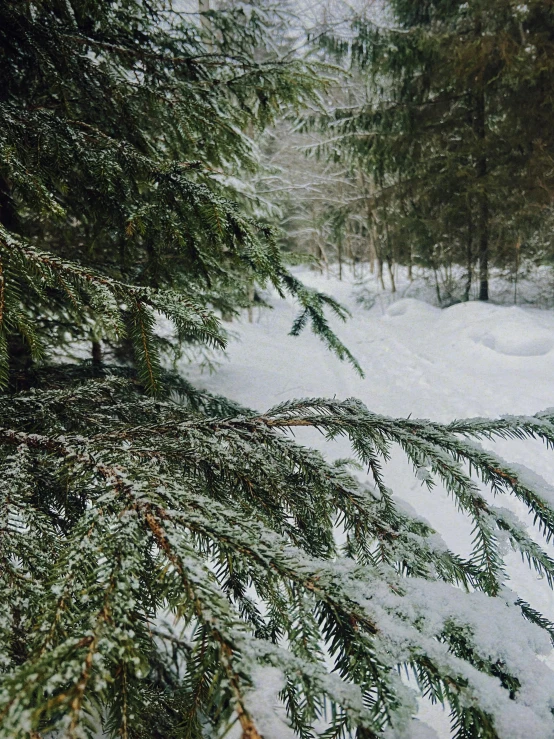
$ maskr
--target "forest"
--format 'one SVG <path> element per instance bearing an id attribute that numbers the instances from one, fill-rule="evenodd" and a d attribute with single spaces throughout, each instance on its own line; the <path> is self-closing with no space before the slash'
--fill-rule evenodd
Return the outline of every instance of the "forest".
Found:
<path id="1" fill-rule="evenodd" d="M 548 0 L 56 0 L 0 0 L 0 584 L 0 739 L 552 739 L 554 735 L 554 124 L 554 2 Z"/>

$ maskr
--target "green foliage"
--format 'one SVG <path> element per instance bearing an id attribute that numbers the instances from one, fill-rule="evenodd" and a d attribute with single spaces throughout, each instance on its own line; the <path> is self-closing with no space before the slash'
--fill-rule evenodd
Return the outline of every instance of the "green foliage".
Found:
<path id="1" fill-rule="evenodd" d="M 0 101 L 4 122 L 0 139 L 0 515 L 0 738 L 11 739 L 46 736 L 151 738 L 222 737 L 237 729 L 247 739 L 293 731 L 300 737 L 410 736 L 417 707 L 414 694 L 400 677 L 402 669 L 428 698 L 448 704 L 456 737 L 504 738 L 512 730 L 539 737 L 552 734 L 554 679 L 536 654 L 548 650 L 554 624 L 506 586 L 505 551 L 510 546 L 552 584 L 554 563 L 543 544 L 483 490 L 515 497 L 533 516 L 539 533 L 548 541 L 554 533 L 554 497 L 547 485 L 473 443 L 480 438 L 538 438 L 554 446 L 554 414 L 441 424 L 377 416 L 358 402 L 318 399 L 287 402 L 262 415 L 201 391 L 164 369 L 163 346 L 222 347 L 226 338 L 216 314 L 246 307 L 253 284 L 269 284 L 296 297 L 302 309 L 291 330 L 296 335 L 308 322 L 330 348 L 357 367 L 355 359 L 329 328 L 324 308 L 344 320 L 347 312 L 331 298 L 308 289 L 285 270 L 270 230 L 233 201 L 233 183 L 256 166 L 251 137 L 283 107 L 315 95 L 315 69 L 297 60 L 286 62 L 271 52 L 270 31 L 283 18 L 264 2 L 204 13 L 203 22 L 162 2 L 50 1 L 0 4 Z M 384 482 L 382 465 L 398 446 L 430 489 L 439 481 L 474 526 L 473 551 L 466 559 L 449 550 L 427 523 L 401 508 Z M 361 484 L 342 461 L 333 465 L 286 434 L 306 428 L 319 430 L 329 441 L 345 435 L 370 482 Z M 92 341 L 92 360 L 65 364 L 69 349 L 81 350 Z M 164 341 L 156 331 L 160 316 L 174 322 L 175 336 Z M 103 362 L 110 350 L 119 362 Z"/>
<path id="2" fill-rule="evenodd" d="M 257 703 L 255 688 L 265 671 L 280 675 L 281 697 L 299 734 L 312 737 L 310 726 L 326 709 L 330 727 L 325 736 L 343 735 L 358 725 L 377 737 L 390 722 L 399 731 L 409 731 L 412 699 L 396 675 L 396 666 L 407 667 L 427 694 L 450 703 L 456 736 L 503 737 L 501 716 L 514 700 L 523 714 L 530 709 L 517 700 L 541 669 L 538 661 L 531 676 L 516 658 L 522 644 L 496 651 L 482 636 L 484 617 L 498 612 L 500 643 L 515 626 L 526 634 L 523 617 L 552 633 L 552 624 L 505 587 L 502 538 L 552 582 L 554 562 L 506 511 L 491 504 L 474 481 L 480 478 L 499 495 L 513 494 L 530 509 L 548 539 L 554 532 L 554 510 L 548 500 L 525 482 L 524 475 L 468 440 L 487 436 L 540 438 L 554 446 L 554 416 L 546 412 L 536 417 L 441 424 L 377 416 L 356 401 L 305 400 L 285 403 L 260 416 L 250 411 L 231 417 L 212 400 L 199 413 L 194 391 L 177 387 L 185 404 L 147 397 L 114 369 L 111 377 L 10 397 L 0 403 L 3 494 L 3 597 L 9 606 L 3 613 L 2 737 L 25 736 L 27 730 L 63 729 L 69 736 L 101 726 L 115 736 L 199 736 L 239 719 L 245 737 L 262 735 L 269 726 Z M 428 469 L 427 484 L 440 479 L 475 526 L 474 550 L 467 560 L 448 550 L 427 524 L 399 508 L 382 480 L 381 465 L 393 445 L 399 445 L 417 470 Z M 313 426 L 330 438 L 349 436 L 355 456 L 372 472 L 373 486 L 363 487 L 341 466 L 332 467 L 318 454 L 288 439 L 282 431 Z M 428 615 L 428 597 L 447 603 Z M 536 704 L 526 720 L 540 721 L 540 700 Z M 346 533 L 342 547 L 334 539 L 337 525 Z M 327 673 L 330 658 L 336 672 L 332 680 Z"/>
<path id="3" fill-rule="evenodd" d="M 554 18 L 550 1 L 538 0 L 523 4 L 507 0 L 433 1 L 418 3 L 391 0 L 383 21 L 371 14 L 353 17 L 353 38 L 348 44 L 325 37 L 322 42 L 326 51 L 345 57 L 366 85 L 359 100 L 330 111 L 324 126 L 332 133 L 331 157 L 339 155 L 357 171 L 365 173 L 370 182 L 364 196 L 374 228 L 371 248 L 379 259 L 435 269 L 442 265 L 459 264 L 467 268 L 467 299 L 478 264 L 481 299 L 488 299 L 488 265 L 517 270 L 520 258 L 548 261 L 552 248 L 552 171 L 549 163 L 554 151 L 554 141 L 546 117 L 554 102 L 550 81 L 554 62 L 552 35 Z"/>
<path id="4" fill-rule="evenodd" d="M 227 182 L 257 165 L 251 134 L 265 125 L 282 106 L 315 96 L 316 69 L 293 59 L 286 64 L 267 49 L 264 61 L 254 61 L 267 42 L 272 20 L 271 8 L 255 8 L 249 15 L 241 8 L 209 13 L 209 29 L 194 25 L 189 14 L 172 9 L 170 4 L 121 3 L 14 3 L 2 7 L 0 36 L 2 87 L 0 102 L 4 123 L 0 137 L 0 247 L 2 251 L 1 382 L 6 386 L 8 369 L 7 343 L 19 333 L 35 359 L 44 355 L 45 348 L 59 345 L 62 334 L 70 334 L 69 343 L 82 339 L 116 341 L 125 333 L 133 344 L 142 379 L 154 391 L 158 364 L 152 331 L 155 310 L 172 318 L 183 340 L 222 345 L 215 318 L 205 311 L 215 307 L 228 315 L 249 304 L 252 283 L 271 283 L 279 289 L 287 278 L 269 228 L 249 216 L 228 198 L 236 194 Z"/>

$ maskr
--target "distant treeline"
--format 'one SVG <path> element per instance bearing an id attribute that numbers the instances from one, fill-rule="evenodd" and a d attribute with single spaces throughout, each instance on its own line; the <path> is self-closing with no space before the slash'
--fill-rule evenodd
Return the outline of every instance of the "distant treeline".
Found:
<path id="1" fill-rule="evenodd" d="M 489 298 L 489 270 L 499 267 L 516 282 L 522 263 L 550 264 L 553 258 L 554 110 L 554 6 L 545 0 L 519 4 L 509 0 L 422 0 L 392 0 L 377 9 L 373 6 L 351 15 L 347 32 L 322 18 L 320 27 L 311 31 L 320 57 L 342 68 L 327 92 L 324 115 L 316 110 L 288 132 L 288 148 L 270 141 L 268 159 L 288 173 L 290 187 L 280 197 L 285 249 L 311 253 L 323 262 L 366 262 L 394 289 L 394 264 L 438 270 L 462 265 L 465 297 Z M 291 162 L 297 167 L 296 180 L 291 172 Z"/>

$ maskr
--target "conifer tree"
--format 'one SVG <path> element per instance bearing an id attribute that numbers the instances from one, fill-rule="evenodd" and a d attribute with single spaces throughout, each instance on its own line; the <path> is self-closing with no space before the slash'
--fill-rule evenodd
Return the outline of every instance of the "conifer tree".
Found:
<path id="1" fill-rule="evenodd" d="M 443 253 L 460 264 L 467 264 L 470 284 L 474 263 L 479 263 L 479 298 L 487 301 L 489 264 L 505 265 L 517 244 L 531 241 L 531 237 L 550 217 L 553 187 L 551 162 L 554 140 L 546 118 L 554 102 L 552 75 L 554 60 L 552 33 L 554 26 L 551 3 L 537 0 L 522 5 L 511 0 L 429 1 L 415 3 L 402 0 L 390 0 L 381 18 L 357 17 L 354 22 L 354 40 L 350 43 L 327 39 L 327 47 L 335 53 L 349 53 L 355 68 L 361 68 L 370 79 L 371 99 L 356 111 L 339 111 L 335 123 L 344 134 L 343 148 L 376 183 L 372 206 L 377 224 L 388 224 L 390 239 L 401 245 L 404 226 L 408 225 L 422 265 L 434 266 Z"/>
<path id="2" fill-rule="evenodd" d="M 307 289 L 285 269 L 268 230 L 232 201 L 232 179 L 254 165 L 248 129 L 265 124 L 280 107 L 314 93 L 314 69 L 260 53 L 271 30 L 271 7 L 239 4 L 209 14 L 209 24 L 158 1 L 43 0 L 0 4 L 1 111 L 0 346 L 0 732 L 2 739 L 49 737 L 224 737 L 233 731 L 245 739 L 276 736 L 413 736 L 416 696 L 398 672 L 404 670 L 427 697 L 448 704 L 456 737 L 552 736 L 554 677 L 538 657 L 554 638 L 554 623 L 508 588 L 503 555 L 509 544 L 552 584 L 554 562 L 536 536 L 483 490 L 514 497 L 526 506 L 546 541 L 554 534 L 554 494 L 546 484 L 474 443 L 477 439 L 536 438 L 554 446 L 554 414 L 441 424 L 375 415 L 357 400 L 291 400 L 262 414 L 202 392 L 164 370 L 156 321 L 161 313 L 176 325 L 175 346 L 219 346 L 225 342 L 217 311 L 244 306 L 252 280 L 292 293 L 302 305 L 293 333 L 308 323 L 343 359 L 351 356 L 330 330 L 322 308 L 345 314 L 333 300 Z M 426 486 L 441 482 L 474 525 L 474 552 L 466 559 L 449 550 L 429 525 L 401 507 L 385 484 L 381 467 L 394 445 L 401 448 Z M 362 485 L 345 463 L 330 464 L 286 433 L 313 427 L 330 439 L 347 435 L 355 455 L 372 480 Z M 92 341 L 92 358 L 67 364 L 67 351 Z"/>

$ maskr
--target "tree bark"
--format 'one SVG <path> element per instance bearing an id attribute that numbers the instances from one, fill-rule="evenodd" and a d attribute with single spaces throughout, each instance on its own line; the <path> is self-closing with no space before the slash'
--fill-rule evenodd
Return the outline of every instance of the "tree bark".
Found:
<path id="1" fill-rule="evenodd" d="M 386 290 L 383 274 L 383 262 L 380 244 L 379 243 L 379 238 L 374 220 L 373 220 L 369 214 L 369 224 L 371 229 L 372 237 L 373 249 L 375 256 L 375 260 L 377 264 L 377 272 L 382 291 Z"/>
<path id="2" fill-rule="evenodd" d="M 391 283 L 391 291 L 393 294 L 396 293 L 396 284 L 394 274 L 393 263 L 391 259 L 387 259 L 387 263 L 390 281 Z"/>
<path id="3" fill-rule="evenodd" d="M 517 304 L 518 274 L 519 272 L 520 260 L 520 253 L 521 243 L 519 238 L 515 246 L 515 264 L 514 287 L 514 304 Z"/>
<path id="4" fill-rule="evenodd" d="M 396 291 L 396 287 L 394 273 L 393 269 L 394 263 L 394 256 L 389 233 L 389 228 L 388 215 L 385 210 L 385 225 L 386 247 L 386 258 L 391 286 L 391 292 L 394 294 Z"/>
<path id="5" fill-rule="evenodd" d="M 382 290 L 386 290 L 386 287 L 384 282 L 383 271 L 383 264 L 382 260 L 378 257 L 377 258 L 377 266 L 378 276 L 380 284 Z"/>
<path id="6" fill-rule="evenodd" d="M 467 259 L 467 273 L 464 297 L 466 303 L 470 298 L 471 289 L 473 278 L 473 223 L 470 215 L 468 223 L 466 259 Z"/>
<path id="7" fill-rule="evenodd" d="M 489 214 L 487 198 L 483 192 L 479 210 L 479 280 L 480 284 L 479 293 L 479 300 L 484 301 L 488 301 L 489 297 L 489 235 L 488 226 Z"/>
<path id="8" fill-rule="evenodd" d="M 440 289 L 438 274 L 436 266 L 434 262 L 433 263 L 433 269 L 435 280 L 435 286 L 437 298 L 439 306 L 440 307 L 442 307 L 442 299 Z"/>
<path id="9" fill-rule="evenodd" d="M 377 265 L 377 273 L 382 290 L 386 290 L 383 274 L 383 256 L 375 221 L 372 215 L 370 206 L 368 200 L 368 224 L 372 237 L 373 251 Z"/>
<path id="10" fill-rule="evenodd" d="M 369 270 L 372 275 L 375 273 L 375 251 L 372 243 L 370 243 L 369 248 Z"/>
<path id="11" fill-rule="evenodd" d="M 475 115 L 475 131 L 478 142 L 477 163 L 478 193 L 479 202 L 478 207 L 478 244 L 479 266 L 479 300 L 488 302 L 489 296 L 489 207 L 486 178 L 488 166 L 485 146 L 486 142 L 486 114 L 485 83 L 482 79 L 476 96 Z M 477 35 L 481 35 L 481 20 L 477 27 Z"/>

